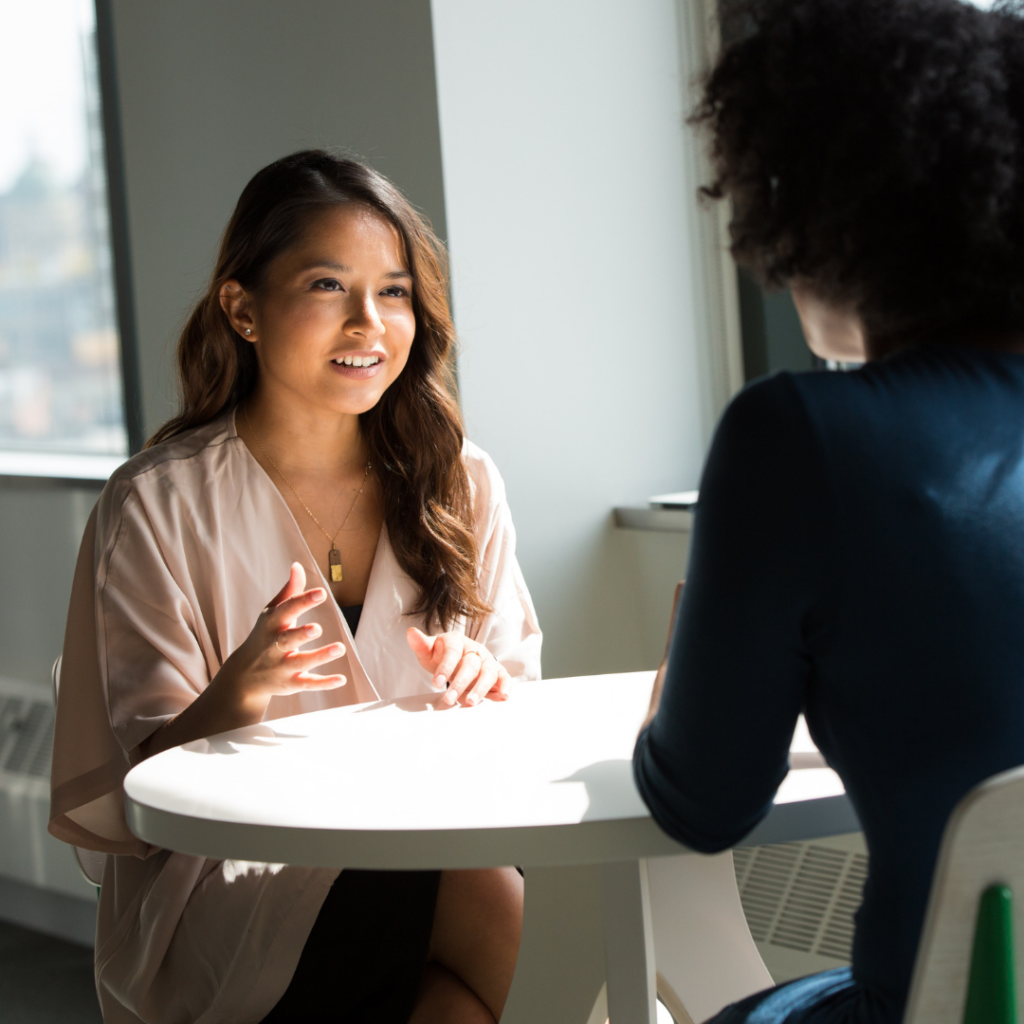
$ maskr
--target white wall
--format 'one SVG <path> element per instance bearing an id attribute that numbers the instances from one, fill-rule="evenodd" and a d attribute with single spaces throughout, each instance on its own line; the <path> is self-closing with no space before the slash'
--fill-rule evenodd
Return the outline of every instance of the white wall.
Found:
<path id="1" fill-rule="evenodd" d="M 261 167 L 286 153 L 313 146 L 346 146 L 393 179 L 444 235 L 444 214 L 428 0 L 175 0 L 165 3 L 113 0 L 112 8 L 126 178 L 132 268 L 138 325 L 144 426 L 148 434 L 174 412 L 172 356 L 176 336 L 188 308 L 207 281 L 221 232 L 246 181 Z"/>
<path id="2" fill-rule="evenodd" d="M 672 0 L 432 0 L 447 223 L 453 264 L 455 311 L 461 337 L 460 386 L 470 436 L 491 453 L 505 477 L 518 532 L 521 561 L 546 633 L 545 672 L 550 676 L 650 666 L 649 608 L 665 609 L 653 629 L 663 638 L 674 580 L 684 572 L 686 534 L 629 539 L 610 526 L 613 506 L 644 502 L 651 494 L 696 487 L 708 434 L 729 387 L 714 380 L 713 296 L 707 286 L 695 193 L 699 163 L 684 118 L 684 92 L 703 48 L 701 19 Z M 657 582 L 644 567 L 653 562 L 661 567 Z"/>

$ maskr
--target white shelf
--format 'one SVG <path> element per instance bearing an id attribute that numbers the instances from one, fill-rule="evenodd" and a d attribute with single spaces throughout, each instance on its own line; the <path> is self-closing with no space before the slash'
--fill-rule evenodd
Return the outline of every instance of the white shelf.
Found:
<path id="1" fill-rule="evenodd" d="M 633 507 L 622 507 L 613 509 L 616 527 L 627 529 L 667 532 L 688 532 L 692 531 L 693 515 L 689 509 L 677 508 Z"/>

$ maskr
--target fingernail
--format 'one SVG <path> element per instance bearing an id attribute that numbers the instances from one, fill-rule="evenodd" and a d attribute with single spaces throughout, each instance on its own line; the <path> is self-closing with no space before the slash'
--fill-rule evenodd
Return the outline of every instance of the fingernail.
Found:
<path id="1" fill-rule="evenodd" d="M 447 677 L 443 675 L 438 676 L 433 680 L 433 684 L 439 689 L 441 689 L 445 687 L 447 683 Z"/>
<path id="2" fill-rule="evenodd" d="M 457 693 L 452 688 L 445 692 L 444 698 L 445 702 L 450 705 L 454 704 L 457 699 Z"/>
<path id="3" fill-rule="evenodd" d="M 307 634 L 312 635 L 317 635 L 321 632 L 321 628 L 318 624 L 314 623 L 305 626 L 305 630 Z"/>
<path id="4" fill-rule="evenodd" d="M 473 693 L 469 695 L 468 700 L 469 705 L 474 705 L 478 703 L 480 699 L 479 695 L 477 693 Z"/>
<path id="5" fill-rule="evenodd" d="M 326 591 L 322 588 L 316 588 L 313 592 L 313 598 L 318 601 L 324 600 L 326 596 Z"/>

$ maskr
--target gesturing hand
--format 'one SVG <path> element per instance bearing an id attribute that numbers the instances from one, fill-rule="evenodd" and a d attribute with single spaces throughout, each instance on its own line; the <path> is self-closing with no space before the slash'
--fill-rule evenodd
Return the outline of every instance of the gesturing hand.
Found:
<path id="1" fill-rule="evenodd" d="M 450 706 L 459 701 L 465 705 L 474 705 L 485 697 L 493 700 L 506 701 L 511 680 L 507 671 L 484 646 L 459 633 L 449 632 L 430 637 L 413 626 L 407 632 L 407 640 L 422 667 L 433 673 L 432 683 L 438 690 L 448 686 L 441 700 Z"/>
<path id="2" fill-rule="evenodd" d="M 236 698 L 245 704 L 263 704 L 264 710 L 271 697 L 311 690 L 334 689 L 346 683 L 344 675 L 317 675 L 311 671 L 342 656 L 345 652 L 344 644 L 334 643 L 312 650 L 299 650 L 303 645 L 321 635 L 323 629 L 316 623 L 297 625 L 297 619 L 326 599 L 327 595 L 322 587 L 305 590 L 306 579 L 303 567 L 297 562 L 292 564 L 288 581 L 260 614 L 252 631 L 243 643 L 227 660 L 214 681 L 219 686 L 233 690 Z"/>
<path id="3" fill-rule="evenodd" d="M 261 721 L 272 697 L 310 690 L 333 689 L 346 683 L 343 675 L 316 675 L 310 671 L 345 654 L 344 644 L 334 643 L 309 651 L 300 650 L 303 644 L 321 635 L 321 627 L 315 623 L 298 626 L 297 619 L 327 598 L 324 588 L 305 589 L 305 573 L 300 563 L 293 563 L 287 583 L 260 614 L 249 636 L 227 659 L 209 684 L 193 702 L 140 745 L 141 753 L 146 757 L 180 744 Z"/>

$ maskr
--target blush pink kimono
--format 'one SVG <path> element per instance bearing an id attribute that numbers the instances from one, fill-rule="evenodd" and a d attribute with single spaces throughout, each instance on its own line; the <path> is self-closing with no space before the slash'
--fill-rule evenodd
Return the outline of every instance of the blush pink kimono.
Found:
<path id="1" fill-rule="evenodd" d="M 96 942 L 96 978 L 106 1024 L 255 1024 L 267 1014 L 283 993 L 337 870 L 212 860 L 150 847 L 129 832 L 124 815 L 122 782 L 147 736 L 193 701 L 251 630 L 260 611 L 285 582 L 292 561 L 303 563 L 310 586 L 322 576 L 285 501 L 236 433 L 233 414 L 135 456 L 111 477 L 88 524 L 76 569 L 64 645 L 53 759 L 50 831 L 82 849 L 104 853 Z M 382 530 L 355 639 L 335 602 L 326 602 L 303 619 L 323 626 L 322 644 L 341 639 L 349 653 L 336 664 L 349 681 L 340 689 L 272 699 L 266 718 L 271 719 L 346 704 L 432 692 L 428 674 L 420 667 L 404 638 L 418 589 L 397 563 L 386 533 Z M 541 633 L 515 554 L 515 537 L 502 480 L 487 455 L 467 441 L 463 455 L 473 487 L 481 592 L 494 612 L 470 631 L 519 679 L 539 679 Z"/>

